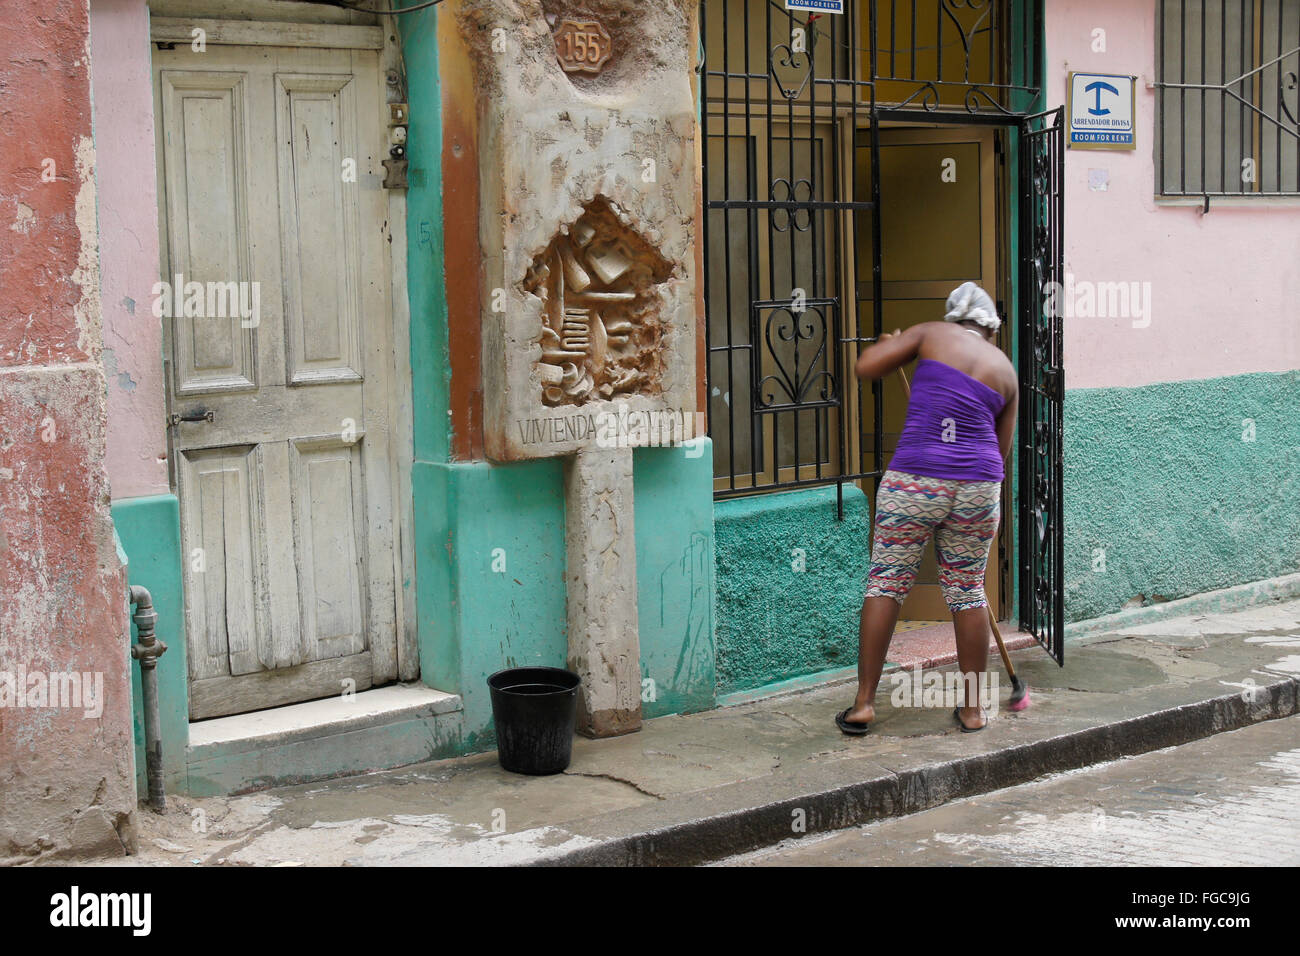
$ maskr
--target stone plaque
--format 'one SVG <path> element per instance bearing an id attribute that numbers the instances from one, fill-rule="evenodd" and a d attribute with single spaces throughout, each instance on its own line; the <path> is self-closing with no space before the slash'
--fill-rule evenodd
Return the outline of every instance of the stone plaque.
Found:
<path id="1" fill-rule="evenodd" d="M 589 204 L 580 218 L 552 240 L 546 254 L 535 261 L 524 287 L 543 302 L 542 354 L 538 367 L 545 405 L 584 405 L 588 400 L 634 394 L 654 394 L 658 388 L 663 358 L 659 342 L 662 327 L 655 287 L 667 279 L 673 268 L 646 240 L 619 222 L 616 206 L 601 197 Z"/>
<path id="2" fill-rule="evenodd" d="M 696 48 L 692 30 L 694 0 L 657 4 L 610 0 L 611 15 L 597 24 L 590 14 L 560 10 L 552 31 L 541 3 L 506 0 L 461 0 L 464 36 L 473 49 L 483 116 L 479 125 L 482 366 L 485 450 L 489 460 L 509 461 L 574 455 L 585 450 L 672 445 L 699 436 L 697 362 L 701 349 L 697 310 L 698 134 L 691 54 Z M 503 57 L 491 51 L 492 27 L 528 10 L 534 28 L 514 31 L 521 45 L 516 56 Z M 598 86 L 578 89 L 573 80 L 591 73 L 566 74 L 562 61 L 570 56 L 590 66 L 607 58 L 613 38 L 621 52 L 605 62 Z"/>
<path id="3" fill-rule="evenodd" d="M 448 0 L 476 69 L 478 170 L 483 431 L 486 456 L 495 461 L 564 457 L 567 666 L 581 677 L 577 730 L 596 737 L 633 732 L 641 725 L 641 667 L 634 506 L 634 449 L 683 443 L 701 434 L 697 364 L 702 355 L 697 273 L 700 223 L 699 136 L 693 69 L 697 0 L 596 0 L 603 23 L 594 22 L 583 0 Z M 513 52 L 506 57 L 491 49 L 493 31 L 512 23 Z"/>
<path id="4" fill-rule="evenodd" d="M 567 73 L 583 72 L 594 74 L 599 74 L 612 55 L 612 37 L 598 21 L 578 21 L 566 19 L 560 22 L 554 33 L 557 56 L 563 70 Z"/>

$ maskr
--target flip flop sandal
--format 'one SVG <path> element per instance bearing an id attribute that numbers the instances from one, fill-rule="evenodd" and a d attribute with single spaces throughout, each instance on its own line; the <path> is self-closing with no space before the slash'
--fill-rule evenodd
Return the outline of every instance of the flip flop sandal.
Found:
<path id="1" fill-rule="evenodd" d="M 966 726 L 962 721 L 960 715 L 960 708 L 954 708 L 953 716 L 959 726 L 962 733 L 977 733 L 985 729 L 988 725 L 988 720 L 985 716 L 985 722 L 982 726 L 973 728 Z"/>
<path id="2" fill-rule="evenodd" d="M 870 729 L 870 722 L 849 721 L 846 719 L 847 715 L 852 708 L 851 707 L 844 710 L 835 716 L 835 722 L 838 728 L 846 735 L 860 736 L 868 733 Z"/>

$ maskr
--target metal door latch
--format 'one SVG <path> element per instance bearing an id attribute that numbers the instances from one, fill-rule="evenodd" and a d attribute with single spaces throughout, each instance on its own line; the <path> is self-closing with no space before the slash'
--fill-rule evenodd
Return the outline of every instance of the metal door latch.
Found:
<path id="1" fill-rule="evenodd" d="M 167 421 L 169 426 L 175 426 L 183 422 L 189 423 L 206 421 L 210 423 L 215 421 L 215 411 L 199 409 L 181 414 L 174 413 L 169 416 Z"/>

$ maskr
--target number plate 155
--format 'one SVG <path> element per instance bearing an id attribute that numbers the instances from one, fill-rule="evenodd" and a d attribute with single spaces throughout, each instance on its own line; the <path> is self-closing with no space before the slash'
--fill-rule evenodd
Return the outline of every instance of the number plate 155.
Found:
<path id="1" fill-rule="evenodd" d="M 603 26 L 597 21 L 577 21 L 565 19 L 559 24 L 554 34 L 558 60 L 565 73 L 584 72 L 595 74 L 600 72 L 612 54 L 612 39 Z"/>

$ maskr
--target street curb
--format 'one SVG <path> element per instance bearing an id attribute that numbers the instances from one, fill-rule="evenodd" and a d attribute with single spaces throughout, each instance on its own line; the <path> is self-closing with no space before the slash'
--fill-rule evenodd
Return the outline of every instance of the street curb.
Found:
<path id="1" fill-rule="evenodd" d="M 1300 713 L 1300 679 L 1283 678 L 1254 688 L 1254 701 L 1246 701 L 1241 693 L 1210 698 L 1001 750 L 899 772 L 889 776 L 749 807 L 744 809 L 605 840 L 596 845 L 550 855 L 526 864 L 532 866 L 682 866 L 695 865 L 770 846 L 792 838 L 793 811 L 804 811 L 807 837 L 921 811 L 955 800 L 1025 783 L 1040 777 L 1183 744 L 1247 726 Z"/>

